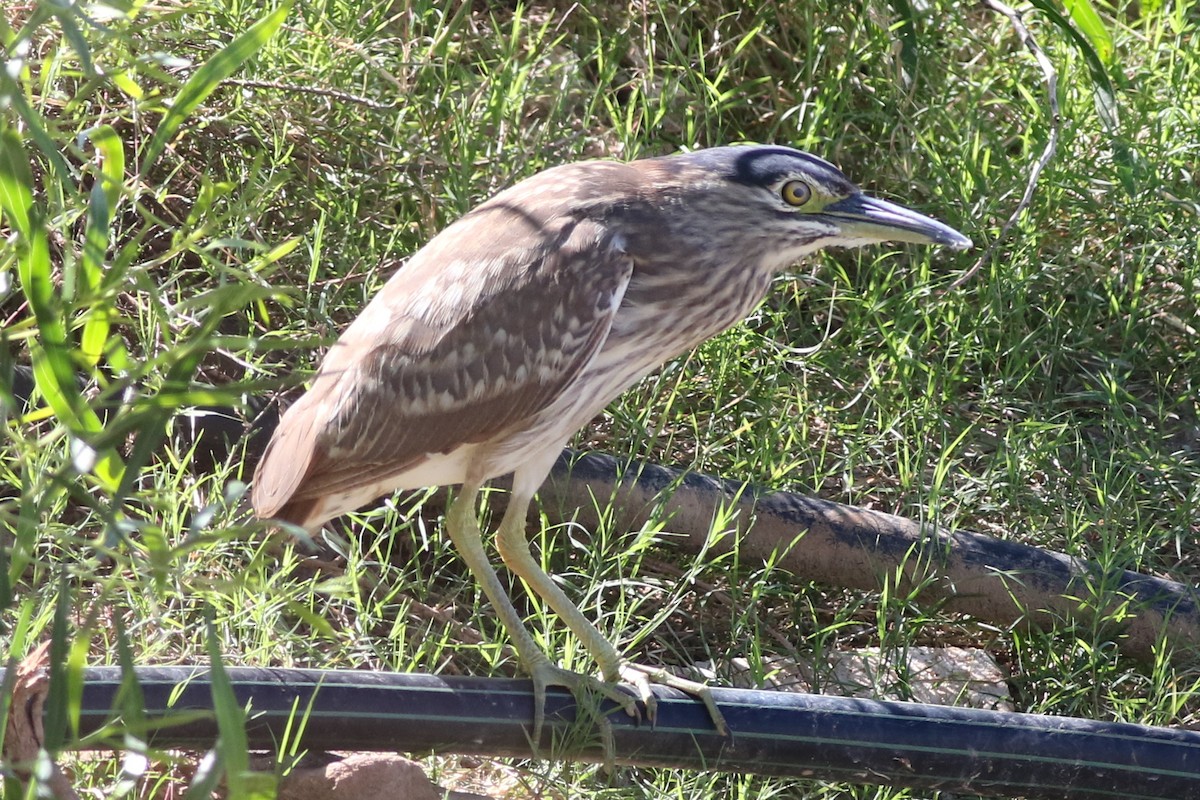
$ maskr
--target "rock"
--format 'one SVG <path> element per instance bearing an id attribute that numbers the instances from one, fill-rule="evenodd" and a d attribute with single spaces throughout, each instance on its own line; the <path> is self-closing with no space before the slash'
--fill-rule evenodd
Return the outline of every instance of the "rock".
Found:
<path id="1" fill-rule="evenodd" d="M 827 652 L 823 664 L 799 663 L 782 656 L 764 656 L 760 681 L 746 658 L 738 657 L 725 662 L 698 662 L 689 670 L 677 670 L 682 675 L 709 681 L 716 685 L 730 685 L 742 688 L 903 700 L 942 705 L 1013 711 L 1003 670 L 987 652 L 980 649 L 956 647 L 912 647 L 903 651 L 904 663 L 896 663 L 896 654 L 886 655 L 877 648 Z"/>
<path id="2" fill-rule="evenodd" d="M 277 800 L 442 800 L 445 792 L 430 781 L 420 764 L 395 754 L 377 753 L 355 753 L 321 767 L 295 769 L 280 782 Z"/>

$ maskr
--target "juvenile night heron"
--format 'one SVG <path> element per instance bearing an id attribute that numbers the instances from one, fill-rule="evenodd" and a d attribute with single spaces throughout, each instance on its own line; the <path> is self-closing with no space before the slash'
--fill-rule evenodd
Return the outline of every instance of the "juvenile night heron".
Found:
<path id="1" fill-rule="evenodd" d="M 633 684 L 653 720 L 652 682 L 677 683 L 662 672 L 630 665 L 540 567 L 529 551 L 525 530 L 527 506 L 569 438 L 631 384 L 668 360 L 743 319 L 764 297 L 773 276 L 818 248 L 895 241 L 970 247 L 970 240 L 946 225 L 894 204 L 864 195 L 831 164 L 803 152 L 773 145 L 716 148 L 628 163 L 592 161 L 551 168 L 499 193 L 438 234 L 389 280 L 328 353 L 308 392 L 285 413 L 256 472 L 252 500 L 258 517 L 287 521 L 315 532 L 323 523 L 397 489 L 462 484 L 446 515 L 446 531 L 498 614 L 535 686 L 535 731 L 539 730 L 546 686 L 595 687 L 637 714 L 634 696 L 615 688 L 622 679 Z M 511 499 L 495 535 L 504 563 L 566 623 L 598 663 L 602 682 L 553 665 L 531 637 L 488 560 L 476 515 L 476 497 L 486 480 L 512 473 Z M 718 729 L 724 723 L 707 696 Z"/>

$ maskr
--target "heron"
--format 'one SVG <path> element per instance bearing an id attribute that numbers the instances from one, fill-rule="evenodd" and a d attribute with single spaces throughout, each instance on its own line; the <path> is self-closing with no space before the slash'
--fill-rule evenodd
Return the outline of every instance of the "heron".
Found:
<path id="1" fill-rule="evenodd" d="M 533 558 L 526 535 L 527 508 L 568 440 L 623 391 L 667 361 L 741 321 L 764 299 L 775 275 L 823 247 L 854 247 L 890 241 L 968 248 L 972 242 L 955 229 L 903 206 L 865 194 L 832 164 L 809 153 L 781 146 L 749 145 L 717 147 L 627 162 L 592 160 L 549 168 L 493 196 L 438 233 L 395 272 L 325 355 L 308 391 L 285 411 L 253 478 L 252 502 L 256 515 L 316 532 L 327 522 L 392 492 L 438 485 L 460 486 L 445 514 L 444 531 L 484 592 L 533 681 L 535 700 L 534 743 L 540 732 L 547 686 L 604 693 L 632 715 L 654 719 L 653 683 L 667 683 L 702 697 L 720 733 L 725 722 L 705 686 L 627 661 Z M 486 481 L 511 475 L 510 501 L 495 531 L 495 546 L 506 567 L 547 604 L 581 642 L 598 666 L 599 678 L 568 671 L 551 660 L 529 633 L 488 557 L 478 519 L 477 498 Z"/>

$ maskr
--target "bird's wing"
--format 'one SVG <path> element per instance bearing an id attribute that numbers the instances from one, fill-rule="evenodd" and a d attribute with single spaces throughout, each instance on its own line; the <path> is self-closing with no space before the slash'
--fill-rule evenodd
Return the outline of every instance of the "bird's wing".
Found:
<path id="1" fill-rule="evenodd" d="M 278 516 L 287 504 L 370 484 L 420 464 L 426 457 L 503 434 L 547 406 L 589 362 L 604 342 L 633 270 L 633 261 L 601 224 L 585 220 L 532 221 L 493 201 L 447 229 L 400 270 L 331 349 L 310 391 L 285 414 L 256 473 L 253 503 L 260 517 Z"/>

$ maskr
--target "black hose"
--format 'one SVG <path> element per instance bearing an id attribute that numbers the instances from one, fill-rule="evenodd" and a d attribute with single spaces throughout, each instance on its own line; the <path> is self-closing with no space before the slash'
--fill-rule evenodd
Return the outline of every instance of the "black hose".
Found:
<path id="1" fill-rule="evenodd" d="M 830 780 L 1039 798 L 1200 798 L 1200 733 L 1133 725 L 836 697 L 713 689 L 736 737 L 731 743 L 715 735 L 703 707 L 666 689 L 657 689 L 661 708 L 654 732 L 617 714 L 611 717 L 615 760 L 621 763 L 776 774 Z M 303 739 L 306 749 L 428 751 L 521 756 L 535 755 L 527 737 L 533 702 L 528 682 L 369 673 L 230 668 L 239 703 L 251 703 L 250 743 L 266 749 L 279 743 L 290 719 L 315 697 Z M 757 517 L 759 525 L 782 524 L 780 541 L 792 541 L 791 525 L 807 530 L 805 541 L 826 543 L 841 562 L 846 555 L 903 552 L 930 534 L 914 522 L 791 495 L 744 493 L 742 485 L 690 475 L 677 485 L 671 499 L 674 524 L 698 515 L 697 531 L 707 531 L 713 502 L 751 503 L 743 518 Z M 1019 566 L 1044 579 L 1023 609 L 1057 608 L 1044 597 L 1067 596 L 1066 585 L 1091 574 L 1090 565 L 1073 561 L 1061 570 L 1067 556 L 1019 548 L 974 534 L 939 534 L 935 549 L 942 554 L 941 571 L 968 570 L 955 582 L 957 599 L 969 579 Z M 661 495 L 662 481 L 675 484 L 681 476 L 662 468 L 635 469 L 633 482 L 608 460 L 589 473 L 587 466 L 604 458 L 591 455 L 580 460 L 563 458 L 544 493 L 579 510 L 587 499 L 626 492 L 623 505 L 637 513 Z M 1142 654 L 1161 633 L 1188 652 L 1200 638 L 1195 588 L 1123 572 L 1123 586 L 1142 602 L 1141 635 L 1127 630 L 1121 642 Z M 211 711 L 211 690 L 203 669 L 137 668 L 149 717 L 162 719 L 186 709 Z M 86 670 L 80 734 L 93 734 L 107 722 L 121 677 L 117 667 Z M 225 424 L 224 414 L 209 414 L 182 431 L 214 462 L 247 428 Z M 215 721 L 208 714 L 160 729 L 154 740 L 159 747 L 210 746 L 216 736 Z M 551 732 L 563 736 L 574 716 L 574 702 L 568 693 L 551 691 L 547 711 Z M 598 760 L 604 753 L 594 736 L 591 744 L 554 745 L 555 756 Z M 261 440 L 275 420 L 264 416 L 248 426 Z M 879 565 L 868 562 L 860 574 L 873 578 Z M 970 609 L 985 618 L 994 618 L 985 608 Z"/>
<path id="2" fill-rule="evenodd" d="M 717 554 L 737 544 L 743 554 L 777 564 L 793 574 L 837 586 L 877 591 L 881 575 L 896 576 L 901 593 L 918 589 L 921 602 L 968 614 L 1002 627 L 1029 625 L 1049 629 L 1072 623 L 1091 624 L 1118 617 L 1121 623 L 1108 625 L 1114 643 L 1126 654 L 1148 663 L 1159 657 L 1162 641 L 1173 660 L 1193 660 L 1200 654 L 1200 593 L 1195 586 L 1117 568 L 1107 568 L 1084 559 L 967 531 L 950 531 L 897 516 L 651 464 L 619 459 L 611 455 L 564 450 L 539 493 L 541 509 L 552 522 L 576 521 L 593 530 L 601 517 L 597 502 L 626 529 L 638 529 L 651 515 L 670 520 L 673 547 Z M 180 414 L 172 431 L 179 451 L 192 453 L 191 467 L 198 475 L 209 472 L 239 450 L 244 459 L 244 475 L 250 475 L 279 419 L 278 407 L 260 398 L 250 398 L 246 411 L 216 406 L 193 407 Z M 30 402 L 35 385 L 31 368 L 17 364 L 10 375 L 0 374 L 0 406 L 5 389 L 11 392 L 20 409 Z M 739 535 L 710 541 L 711 522 L 719 511 L 731 516 Z M 1092 602 L 1098 587 L 1113 587 L 1100 595 L 1111 598 L 1107 607 Z M 493 500 L 493 509 L 504 505 L 503 494 Z M 103 419 L 112 410 L 96 408 Z"/>
<path id="3" fill-rule="evenodd" d="M 1195 586 L 965 530 L 949 531 L 934 524 L 731 480 L 593 453 L 563 453 L 538 497 L 549 520 L 575 520 L 585 531 L 596 528 L 602 515 L 612 514 L 616 529 L 637 530 L 650 518 L 668 519 L 671 547 L 714 555 L 737 547 L 743 559 L 761 559 L 796 575 L 841 587 L 879 591 L 883 575 L 895 581 L 894 592 L 915 595 L 921 606 L 966 613 L 1004 628 L 1028 626 L 1049 630 L 1069 624 L 1103 625 L 1122 653 L 1152 664 L 1165 648 L 1174 660 L 1187 661 L 1200 657 L 1200 590 Z M 713 539 L 709 532 L 717 515 L 724 515 L 738 535 Z"/>
<path id="4" fill-rule="evenodd" d="M 713 689 L 733 733 L 732 740 L 717 735 L 701 702 L 670 689 L 655 687 L 659 702 L 656 728 L 632 720 L 607 700 L 615 762 L 624 764 L 771 774 L 863 784 L 879 784 L 1029 798 L 1118 798 L 1140 800 L 1200 798 L 1200 733 L 1122 723 L 794 693 Z M 354 750 L 480 754 L 526 757 L 537 754 L 529 741 L 533 702 L 529 681 L 347 671 L 228 668 L 237 701 L 250 709 L 247 731 L 251 748 L 270 749 L 279 746 L 287 731 L 302 728 L 301 746 L 309 750 Z M 218 730 L 211 714 L 214 699 L 205 667 L 140 667 L 134 670 L 144 696 L 146 720 L 163 722 L 151 737 L 154 747 L 211 747 Z M 605 757 L 595 725 L 582 738 L 568 736 L 576 710 L 570 693 L 553 689 L 548 694 L 543 755 L 597 761 Z M 122 679 L 119 667 L 85 669 L 80 736 L 93 735 L 115 716 L 112 710 Z M 85 747 L 121 747 L 95 737 Z"/>

